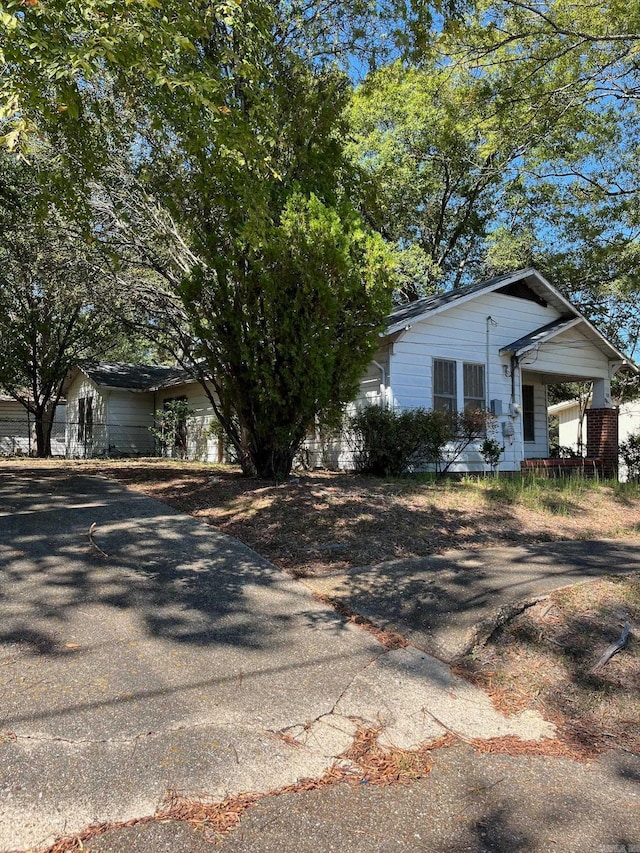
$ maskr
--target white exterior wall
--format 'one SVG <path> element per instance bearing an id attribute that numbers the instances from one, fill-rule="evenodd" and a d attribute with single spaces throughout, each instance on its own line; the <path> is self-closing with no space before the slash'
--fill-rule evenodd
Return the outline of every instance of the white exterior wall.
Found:
<path id="1" fill-rule="evenodd" d="M 67 406 L 66 455 L 72 458 L 87 458 L 99 456 L 148 456 L 154 453 L 155 440 L 149 428 L 153 426 L 153 394 L 99 387 L 81 371 L 74 380 L 67 392 Z M 79 413 L 79 400 L 84 397 L 93 399 L 93 427 L 91 440 L 81 440 L 78 435 Z"/>
<path id="2" fill-rule="evenodd" d="M 521 361 L 521 369 L 545 373 L 559 373 L 569 375 L 574 381 L 600 379 L 609 379 L 609 362 L 607 356 L 599 350 L 588 337 L 574 327 L 558 335 L 543 346 L 540 351 L 526 354 Z"/>
<path id="3" fill-rule="evenodd" d="M 30 449 L 35 452 L 36 443 L 32 416 L 28 417 L 27 413 L 24 407 L 15 401 L 0 400 L 0 456 L 18 454 L 28 456 Z M 56 409 L 51 438 L 51 450 L 53 456 L 65 456 L 65 404 L 59 404 Z M 28 435 L 31 428 L 31 443 Z"/>
<path id="4" fill-rule="evenodd" d="M 432 379 L 434 358 L 456 361 L 458 410 L 463 410 L 463 363 L 485 364 L 486 401 L 497 400 L 502 412 L 496 417 L 494 437 L 505 446 L 500 462 L 500 471 L 519 471 L 522 459 L 547 457 L 549 453 L 546 385 L 569 378 L 609 379 L 609 360 L 586 335 L 573 327 L 522 357 L 515 371 L 513 400 L 517 411 L 511 411 L 512 394 L 511 359 L 509 355 L 499 356 L 500 349 L 561 317 L 557 309 L 529 300 L 493 292 L 442 309 L 417 323 L 408 322 L 407 327 L 387 349 L 375 357 L 385 368 L 387 383 L 387 403 L 397 409 L 433 408 L 433 390 Z M 522 420 L 522 384 L 534 385 L 534 441 L 524 442 Z M 456 472 L 486 470 L 478 446 L 472 445 L 450 470 Z M 354 405 L 379 400 L 372 391 L 380 371 L 370 365 Z M 350 467 L 351 456 L 344 440 L 339 457 L 339 467 Z M 508 432 L 512 426 L 514 435 L 504 434 L 505 426 Z"/>
<path id="5" fill-rule="evenodd" d="M 636 400 L 631 402 L 623 404 L 619 410 L 619 442 L 627 441 L 630 435 L 640 433 L 640 400 Z"/>
<path id="6" fill-rule="evenodd" d="M 558 419 L 559 430 L 558 441 L 562 447 L 569 447 L 576 453 L 578 449 L 578 441 L 579 407 L 577 402 L 569 407 L 564 408 L 556 412 L 552 412 Z M 583 422 L 583 447 L 586 447 L 586 416 Z"/>
<path id="7" fill-rule="evenodd" d="M 15 401 L 0 401 L 0 455 L 10 455 L 16 453 L 23 455 L 27 455 L 29 451 L 29 426 L 26 409 Z"/>
<path id="8" fill-rule="evenodd" d="M 352 470 L 354 466 L 354 454 L 355 444 L 353 434 L 345 429 L 339 434 L 323 435 L 316 429 L 304 442 L 303 448 L 308 455 L 308 461 L 311 467 L 323 467 L 342 470 Z M 390 345 L 386 344 L 376 352 L 363 377 L 356 397 L 346 408 L 344 415 L 348 418 L 364 407 L 371 405 L 386 406 L 392 404 L 389 383 L 389 373 Z"/>
<path id="9" fill-rule="evenodd" d="M 217 420 L 208 397 L 200 384 L 195 382 L 169 386 L 156 393 L 156 410 L 162 410 L 165 401 L 179 397 L 186 397 L 188 406 L 192 413 L 187 422 L 187 455 L 189 459 L 207 462 L 217 462 L 219 458 L 219 438 L 215 435 L 211 435 L 211 427 L 216 424 Z"/>
<path id="10" fill-rule="evenodd" d="M 155 438 L 150 430 L 154 424 L 154 395 L 150 392 L 141 392 L 116 389 L 102 389 L 103 398 L 105 402 L 106 418 L 105 445 L 108 449 L 108 456 L 151 456 L 155 454 Z"/>
<path id="11" fill-rule="evenodd" d="M 577 402 L 552 413 L 559 418 L 559 444 L 577 451 L 577 437 L 579 418 L 579 407 Z M 619 408 L 618 426 L 619 436 L 619 443 L 626 441 L 630 435 L 640 433 L 640 399 L 622 404 Z M 620 461 L 619 468 L 619 480 L 625 481 L 627 476 L 624 464 Z M 587 420 L 585 416 L 583 424 L 583 447 L 586 448 L 587 436 Z M 591 408 L 589 403 L 586 408 Z"/>
<path id="12" fill-rule="evenodd" d="M 106 421 L 105 401 L 98 387 L 83 373 L 79 372 L 73 381 L 67 392 L 66 425 L 66 456 L 73 458 L 83 458 L 106 454 L 106 445 L 105 441 L 106 433 L 105 427 Z M 78 437 L 79 410 L 79 399 L 89 397 L 93 398 L 93 433 L 91 441 L 83 441 Z"/>
<path id="13" fill-rule="evenodd" d="M 458 409 L 462 408 L 462 366 L 464 362 L 487 364 L 487 318 L 491 317 L 496 326 L 489 324 L 489 363 L 485 370 L 488 400 L 501 400 L 502 412 L 496 422 L 496 439 L 504 443 L 505 449 L 500 462 L 500 470 L 519 470 L 521 460 L 528 454 L 522 436 L 521 417 L 509 417 L 509 405 L 511 401 L 511 361 L 509 356 L 499 356 L 499 349 L 557 318 L 559 314 L 554 308 L 531 301 L 492 292 L 448 308 L 410 327 L 393 346 L 390 370 L 394 405 L 400 408 L 433 407 L 432 369 L 433 359 L 448 359 L 457 361 Z M 451 470 L 458 471 L 483 471 L 485 466 L 477 448 L 471 447 L 465 457 Z M 535 390 L 536 408 L 536 439 L 538 434 L 538 422 L 546 421 L 544 389 L 540 386 Z M 521 369 L 517 370 L 515 379 L 516 403 L 521 406 Z M 515 433 L 514 437 L 503 437 L 503 423 L 513 423 Z M 529 449 L 537 456 L 547 455 L 537 443 Z M 572 355 L 579 357 L 578 350 L 572 350 Z M 560 363 L 554 363 L 554 370 L 558 371 Z"/>

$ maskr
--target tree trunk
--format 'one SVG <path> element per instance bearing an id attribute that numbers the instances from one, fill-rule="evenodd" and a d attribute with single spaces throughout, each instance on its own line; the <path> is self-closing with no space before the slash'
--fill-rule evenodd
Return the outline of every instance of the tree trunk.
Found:
<path id="1" fill-rule="evenodd" d="M 54 410 L 50 408 L 46 408 L 35 412 L 36 457 L 41 458 L 46 458 L 51 457 L 52 453 L 51 448 L 51 435 L 52 431 Z"/>
<path id="2" fill-rule="evenodd" d="M 259 447 L 254 449 L 251 455 L 257 478 L 272 480 L 279 482 L 288 478 L 293 464 L 294 453 L 288 448 L 274 448 L 271 444 L 267 447 Z"/>
<path id="3" fill-rule="evenodd" d="M 290 433 L 282 437 L 282 441 L 278 441 L 276 436 L 267 434 L 263 429 L 257 434 L 253 433 L 250 437 L 247 447 L 252 465 L 258 478 L 281 482 L 289 477 L 296 452 L 301 443 L 305 432 L 301 430 L 299 439 Z"/>

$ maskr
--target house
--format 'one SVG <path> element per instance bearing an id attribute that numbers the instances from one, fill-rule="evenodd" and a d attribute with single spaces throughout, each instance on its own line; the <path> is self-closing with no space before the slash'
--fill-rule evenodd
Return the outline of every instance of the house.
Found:
<path id="1" fill-rule="evenodd" d="M 589 413 L 589 443 L 586 455 L 595 458 L 611 473 L 617 465 L 617 411 L 611 402 L 610 379 L 620 368 L 637 370 L 574 306 L 536 270 L 531 267 L 400 306 L 392 311 L 378 350 L 364 378 L 354 407 L 372 404 L 402 409 L 419 407 L 461 412 L 467 408 L 486 408 L 495 415 L 495 436 L 504 446 L 499 470 L 516 471 L 550 456 L 547 414 L 547 387 L 557 383 L 588 380 L 593 383 L 593 405 Z M 353 448 L 347 438 L 316 448 L 315 460 L 321 455 L 340 468 L 353 467 Z M 483 471 L 486 467 L 477 446 L 471 446 L 451 470 L 461 472 Z"/>
<path id="2" fill-rule="evenodd" d="M 0 394 L 0 456 L 17 455 L 28 455 L 35 450 L 35 440 L 33 416 L 28 414 L 25 408 L 11 396 Z M 51 437 L 51 448 L 53 456 L 65 456 L 65 401 L 60 401 L 56 408 Z"/>
<path id="3" fill-rule="evenodd" d="M 351 411 L 368 404 L 404 409 L 418 407 L 456 412 L 484 407 L 495 415 L 494 434 L 505 447 L 499 465 L 501 471 L 519 471 L 524 465 L 539 464 L 549 456 L 547 386 L 563 382 L 591 381 L 593 404 L 590 410 L 587 453 L 608 475 L 617 468 L 617 411 L 611 403 L 610 380 L 619 369 L 638 370 L 584 316 L 537 271 L 531 267 L 400 306 L 391 312 L 377 351 L 366 372 Z M 102 364 L 92 368 L 76 368 L 65 385 L 68 403 L 66 449 L 69 456 L 151 455 L 159 451 L 153 432 L 155 413 L 172 400 L 186 400 L 191 411 L 180 437 L 180 455 L 204 461 L 222 461 L 222 446 L 215 429 L 217 421 L 202 386 L 179 367 Z M 312 439 L 305 445 L 311 464 L 349 469 L 354 465 L 354 449 L 348 435 Z M 486 467 L 478 446 L 471 445 L 450 470 L 460 472 L 484 471 Z M 163 447 L 170 455 L 179 448 Z"/>
<path id="4" fill-rule="evenodd" d="M 67 404 L 66 429 L 66 456 L 73 458 L 135 456 L 153 456 L 161 452 L 167 455 L 178 455 L 203 461 L 219 461 L 221 448 L 217 434 L 212 433 L 212 425 L 217 422 L 209 400 L 202 386 L 188 375 L 182 368 L 158 365 L 102 364 L 90 367 L 77 367 L 68 375 L 65 385 Z M 156 411 L 162 411 L 173 400 L 185 400 L 188 407 L 188 415 L 176 443 L 181 445 L 158 447 L 158 440 L 153 431 L 156 424 Z"/>
<path id="5" fill-rule="evenodd" d="M 588 442 L 588 418 L 584 417 L 581 423 L 580 412 L 580 403 L 576 400 L 568 400 L 548 407 L 548 416 L 558 418 L 558 444 L 563 448 L 567 448 L 577 455 L 581 455 Z M 618 408 L 618 439 L 620 443 L 626 441 L 630 435 L 640 433 L 640 399 L 621 404 Z M 620 464 L 621 479 L 625 479 L 624 465 Z M 591 398 L 586 403 L 586 413 L 591 407 Z"/>

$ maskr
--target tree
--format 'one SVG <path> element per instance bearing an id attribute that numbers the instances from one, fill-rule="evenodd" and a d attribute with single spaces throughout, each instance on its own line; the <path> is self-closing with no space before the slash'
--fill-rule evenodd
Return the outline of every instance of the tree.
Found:
<path id="1" fill-rule="evenodd" d="M 542 83 L 536 79 L 521 84 L 519 96 L 531 98 L 536 104 L 535 114 L 527 105 L 510 101 L 514 72 L 510 66 L 484 67 L 469 61 L 463 48 L 445 32 L 438 37 L 416 67 L 397 62 L 369 75 L 353 96 L 349 114 L 354 141 L 350 150 L 363 173 L 366 192 L 363 205 L 367 219 L 396 248 L 403 279 L 400 299 L 414 299 L 432 291 L 444 281 L 455 287 L 483 269 L 488 234 L 500 224 L 511 224 L 508 213 L 518 209 L 530 164 L 570 151 L 575 134 L 592 131 L 586 108 L 568 111 L 562 98 L 545 101 L 550 91 L 566 79 L 560 70 Z"/>
<path id="2" fill-rule="evenodd" d="M 125 254 L 122 243 L 130 239 L 128 251 L 138 269 L 142 261 L 163 276 L 162 288 L 155 278 L 139 280 L 129 296 L 135 299 L 132 316 L 145 319 L 148 331 L 202 384 L 245 473 L 278 480 L 287 475 L 298 448 L 319 417 L 335 422 L 352 396 L 368 362 L 389 306 L 391 263 L 381 239 L 369 233 L 345 199 L 331 207 L 313 194 L 294 191 L 286 198 L 275 222 L 261 223 L 260 238 L 232 244 L 224 256 L 216 256 L 211 249 L 196 256 L 183 239 L 180 229 L 161 206 L 154 207 L 149 195 L 120 197 L 118 206 L 105 199 L 99 207 L 105 223 L 110 222 L 111 239 L 120 240 L 121 259 Z"/>
<path id="3" fill-rule="evenodd" d="M 216 136 L 234 127 L 233 117 L 223 109 L 239 75 L 259 81 L 269 69 L 264 46 L 270 46 L 273 54 L 295 55 L 316 68 L 338 64 L 356 74 L 358 69 L 373 67 L 391 55 L 416 53 L 425 44 L 431 22 L 431 7 L 420 0 L 323 0 L 245 0 L 241 3 L 224 0 L 138 0 L 134 3 L 117 0 L 5 0 L 0 8 L 0 56 L 4 69 L 0 90 L 0 122 L 5 121 L 4 140 L 11 146 L 20 145 L 35 128 L 57 140 L 72 141 L 81 167 L 91 170 L 105 161 L 121 107 L 143 102 L 150 115 L 166 112 L 167 100 L 174 99 L 176 108 L 186 99 L 216 114 Z M 103 99 L 106 91 L 116 93 L 121 102 L 115 110 Z M 435 7 L 449 8 L 449 3 L 435 3 Z"/>
<path id="4" fill-rule="evenodd" d="M 62 393 L 64 380 L 71 367 L 96 359 L 117 341 L 119 332 L 113 319 L 114 296 L 104 275 L 102 260 L 96 249 L 68 228 L 56 208 L 44 201 L 44 212 L 39 210 L 42 194 L 37 170 L 11 160 L 6 154 L 0 163 L 0 303 L 0 385 L 34 417 L 37 455 L 43 457 L 51 455 L 51 430 L 56 407 Z"/>
<path id="5" fill-rule="evenodd" d="M 93 188 L 92 208 L 102 210 L 108 222 L 96 231 L 96 238 L 111 245 L 115 274 L 146 264 L 150 272 L 137 291 L 152 328 L 203 383 L 212 382 L 217 392 L 210 399 L 246 471 L 276 477 L 287 475 L 296 448 L 321 411 L 340 408 L 363 368 L 386 310 L 390 265 L 381 242 L 368 233 L 348 202 L 350 176 L 343 153 L 341 113 L 349 81 L 327 65 L 335 45 L 343 54 L 360 39 L 357 19 L 369 16 L 370 4 L 330 3 L 325 19 L 310 5 L 256 2 L 231 3 L 142 0 L 135 4 L 92 0 L 70 5 L 57 0 L 25 6 L 10 1 L 1 23 L 13 32 L 4 60 L 13 72 L 4 83 L 9 142 L 19 143 L 31 122 L 63 144 L 59 148 L 102 186 Z M 105 173 L 116 152 L 125 166 L 115 194 Z M 133 194 L 144 201 L 140 210 L 121 201 Z M 164 277 L 161 289 L 151 273 Z M 162 310 L 151 318 L 150 306 Z M 346 24 L 337 41 L 332 36 Z"/>
<path id="6" fill-rule="evenodd" d="M 481 0 L 467 5 L 473 12 L 461 28 L 459 21 L 452 20 L 452 29 L 462 40 L 479 63 L 488 60 L 492 62 L 519 59 L 516 75 L 521 80 L 533 76 L 546 76 L 555 66 L 562 65 L 571 71 L 570 87 L 574 98 L 636 100 L 640 97 L 640 88 L 637 73 L 637 51 L 640 40 L 640 16 L 634 4 L 623 4 L 614 0 L 577 4 L 563 0 Z"/>
<path id="7" fill-rule="evenodd" d="M 268 57 L 257 64 L 270 70 L 265 77 L 247 80 L 243 73 L 229 72 L 235 78 L 224 108 L 232 117 L 233 138 L 217 129 L 218 114 L 185 97 L 166 101 L 161 122 L 151 121 L 143 106 L 133 120 L 139 144 L 132 158 L 125 152 L 93 189 L 91 205 L 101 222 L 95 236 L 113 253 L 116 275 L 125 269 L 148 270 L 135 287 L 139 297 L 134 315 L 147 318 L 149 329 L 205 387 L 219 419 L 246 472 L 277 479 L 287 475 L 299 445 L 318 417 L 335 414 L 352 395 L 370 356 L 389 305 L 391 263 L 382 241 L 367 229 L 349 201 L 352 171 L 343 153 L 343 109 L 349 83 L 336 71 L 314 69 L 295 55 L 275 51 L 272 44 L 264 47 Z M 217 59 L 199 50 L 198 56 L 205 67 Z"/>

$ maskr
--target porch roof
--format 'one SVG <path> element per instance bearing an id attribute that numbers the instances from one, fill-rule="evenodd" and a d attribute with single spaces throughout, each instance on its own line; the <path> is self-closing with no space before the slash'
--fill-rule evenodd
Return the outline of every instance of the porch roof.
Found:
<path id="1" fill-rule="evenodd" d="M 541 346 L 562 333 L 579 325 L 581 333 L 606 355 L 610 362 L 616 362 L 636 373 L 640 372 L 639 368 L 610 343 L 598 330 L 581 315 L 569 315 L 565 314 L 557 319 L 506 345 L 499 350 L 501 356 L 510 354 L 518 357 L 533 349 Z"/>
<path id="2" fill-rule="evenodd" d="M 581 318 L 574 316 L 565 316 L 556 319 L 547 324 L 508 344 L 500 349 L 500 355 L 511 354 L 519 356 L 535 347 L 540 345 L 581 322 Z"/>

